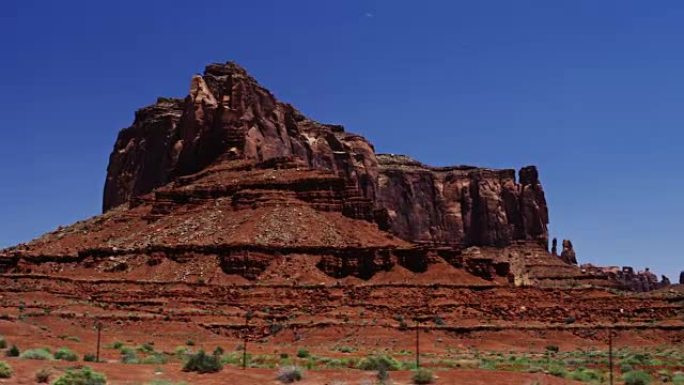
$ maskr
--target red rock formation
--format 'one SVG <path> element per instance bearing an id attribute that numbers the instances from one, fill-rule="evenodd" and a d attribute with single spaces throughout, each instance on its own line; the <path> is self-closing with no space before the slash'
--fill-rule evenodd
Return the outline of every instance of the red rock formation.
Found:
<path id="1" fill-rule="evenodd" d="M 346 216 L 376 221 L 385 229 L 411 242 L 459 246 L 505 246 L 516 240 L 535 240 L 546 247 L 548 239 L 548 214 L 544 193 L 535 167 L 531 166 L 520 169 L 518 184 L 513 170 L 495 170 L 464 166 L 439 168 L 426 166 L 404 156 L 376 155 L 372 146 L 363 137 L 345 132 L 341 126 L 321 124 L 306 118 L 291 106 L 280 102 L 235 63 L 207 65 L 203 75 L 193 77 L 189 94 L 184 100 L 160 98 L 156 104 L 138 111 L 133 125 L 120 133 L 110 159 L 105 189 L 103 206 L 106 211 L 187 175 L 195 173 L 221 161 L 240 160 L 264 164 L 268 161 L 282 159 L 299 166 L 331 172 L 339 176 L 349 192 L 342 205 Z"/>
<path id="2" fill-rule="evenodd" d="M 560 258 L 565 262 L 569 264 L 577 265 L 576 253 L 575 252 L 571 241 L 569 240 L 563 240 L 562 245 L 563 249 L 561 253 Z"/>

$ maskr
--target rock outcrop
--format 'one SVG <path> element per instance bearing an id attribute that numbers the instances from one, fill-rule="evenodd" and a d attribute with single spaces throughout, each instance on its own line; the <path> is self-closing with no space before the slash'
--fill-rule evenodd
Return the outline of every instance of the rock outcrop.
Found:
<path id="1" fill-rule="evenodd" d="M 569 240 L 563 240 L 562 245 L 563 250 L 562 251 L 560 257 L 563 261 L 569 264 L 577 265 L 576 253 L 575 252 L 571 241 Z"/>
<path id="2" fill-rule="evenodd" d="M 595 266 L 591 264 L 584 264 L 579 267 L 581 267 L 582 272 L 592 275 L 599 275 L 605 277 L 610 281 L 616 283 L 617 287 L 624 290 L 639 292 L 645 292 L 654 290 L 669 286 L 671 284 L 669 279 L 664 275 L 661 276 L 661 281 L 659 281 L 657 275 L 651 272 L 648 267 L 641 271 L 636 272 L 632 266 L 624 266 L 621 268 L 617 266 L 604 267 L 600 266 Z"/>
<path id="3" fill-rule="evenodd" d="M 503 247 L 517 240 L 529 240 L 548 247 L 548 213 L 544 193 L 535 167 L 529 166 L 519 170 L 517 181 L 514 170 L 494 170 L 469 166 L 430 167 L 404 156 L 376 155 L 372 145 L 361 136 L 345 132 L 341 126 L 319 123 L 305 117 L 290 105 L 280 102 L 235 63 L 207 65 L 203 75 L 192 78 L 189 95 L 184 99 L 160 98 L 155 105 L 138 110 L 132 126 L 121 131 L 110 158 L 102 208 L 107 211 L 179 179 L 225 161 L 241 161 L 264 164 L 282 159 L 299 167 L 332 172 L 343 180 L 349 198 L 343 203 L 345 215 L 376 222 L 382 228 L 410 242 L 446 245 L 458 247 L 479 246 Z"/>

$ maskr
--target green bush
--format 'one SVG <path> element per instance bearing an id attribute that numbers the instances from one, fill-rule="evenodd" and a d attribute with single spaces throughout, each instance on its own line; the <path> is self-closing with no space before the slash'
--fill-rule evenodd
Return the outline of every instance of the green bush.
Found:
<path id="1" fill-rule="evenodd" d="M 137 355 L 136 351 L 134 349 L 127 347 L 125 347 L 121 349 L 121 362 L 125 364 L 136 364 L 140 362 Z"/>
<path id="2" fill-rule="evenodd" d="M 97 360 L 97 358 L 95 354 L 89 353 L 84 355 L 83 360 L 87 362 L 96 362 Z"/>
<path id="3" fill-rule="evenodd" d="M 20 356 L 20 352 L 16 345 L 12 345 L 12 347 L 6 351 L 6 356 L 9 357 L 18 357 Z"/>
<path id="4" fill-rule="evenodd" d="M 677 372 L 673 374 L 672 380 L 673 384 L 676 385 L 684 385 L 684 372 Z"/>
<path id="5" fill-rule="evenodd" d="M 36 349 L 30 349 L 25 351 L 18 356 L 23 359 L 40 360 L 52 360 L 53 357 L 49 350 L 45 348 L 40 348 Z"/>
<path id="6" fill-rule="evenodd" d="M 288 366 L 280 369 L 277 378 L 281 382 L 287 384 L 292 383 L 296 381 L 300 381 L 303 377 L 301 371 L 298 367 L 294 366 Z"/>
<path id="7" fill-rule="evenodd" d="M 78 357 L 76 353 L 65 347 L 62 347 L 58 349 L 54 355 L 54 358 L 59 360 L 70 361 L 77 361 Z"/>
<path id="8" fill-rule="evenodd" d="M 109 345 L 110 348 L 118 350 L 124 347 L 124 343 L 120 341 L 116 341 Z"/>
<path id="9" fill-rule="evenodd" d="M 94 371 L 90 367 L 85 367 L 79 370 L 67 370 L 65 374 L 60 377 L 53 385 L 106 385 L 107 381 L 105 375 Z"/>
<path id="10" fill-rule="evenodd" d="M 569 375 L 570 379 L 583 382 L 591 382 L 602 381 L 602 375 L 597 370 L 583 368 L 579 368 L 573 372 L 570 372 Z"/>
<path id="11" fill-rule="evenodd" d="M 648 385 L 652 382 L 652 377 L 648 373 L 641 371 L 631 371 L 624 374 L 623 378 L 625 385 Z"/>
<path id="12" fill-rule="evenodd" d="M 7 378 L 11 378 L 13 374 L 13 371 L 10 365 L 3 361 L 0 361 L 0 378 L 7 379 Z"/>
<path id="13" fill-rule="evenodd" d="M 137 347 L 137 350 L 141 352 L 147 353 L 151 353 L 154 352 L 154 347 L 150 344 L 148 342 Z"/>
<path id="14" fill-rule="evenodd" d="M 310 353 L 307 349 L 301 348 L 297 350 L 297 357 L 302 358 L 306 358 L 310 357 Z"/>
<path id="15" fill-rule="evenodd" d="M 208 373 L 212 373 L 219 372 L 223 367 L 220 361 L 220 357 L 211 355 L 207 355 L 202 349 L 196 354 L 190 356 L 188 360 L 183 367 L 183 371 L 189 372 Z"/>
<path id="16" fill-rule="evenodd" d="M 415 371 L 412 377 L 412 380 L 414 384 L 421 385 L 430 384 L 434 382 L 434 378 L 432 372 L 429 370 L 422 368 Z"/>
<path id="17" fill-rule="evenodd" d="M 37 383 L 49 383 L 49 380 L 52 373 L 50 369 L 48 368 L 42 368 L 35 373 L 35 378 Z"/>
<path id="18" fill-rule="evenodd" d="M 550 374 L 557 377 L 564 378 L 567 376 L 567 370 L 561 365 L 551 365 L 548 370 Z"/>
<path id="19" fill-rule="evenodd" d="M 384 368 L 386 370 L 392 371 L 400 369 L 401 365 L 397 360 L 390 356 L 382 355 L 376 355 L 370 356 L 364 358 L 357 364 L 357 368 L 363 370 L 380 370 L 380 368 Z"/>
<path id="20" fill-rule="evenodd" d="M 627 363 L 624 363 L 620 364 L 620 372 L 624 374 L 624 373 L 629 372 L 634 370 L 633 366 L 631 364 Z"/>
<path id="21" fill-rule="evenodd" d="M 156 353 L 151 354 L 146 357 L 141 361 L 143 364 L 147 364 L 162 365 L 167 363 L 169 361 L 168 360 L 165 354 L 154 352 Z"/>

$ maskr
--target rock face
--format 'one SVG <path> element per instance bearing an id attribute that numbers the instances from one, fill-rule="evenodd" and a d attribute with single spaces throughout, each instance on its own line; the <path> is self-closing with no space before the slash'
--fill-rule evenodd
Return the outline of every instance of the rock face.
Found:
<path id="1" fill-rule="evenodd" d="M 563 240 L 562 245 L 563 249 L 561 253 L 560 258 L 565 262 L 569 264 L 577 265 L 576 253 L 575 252 L 571 241 L 569 240 Z"/>
<path id="2" fill-rule="evenodd" d="M 683 270 L 680 274 L 679 280 L 679 284 L 680 284 L 684 285 L 684 272 Z"/>
<path id="3" fill-rule="evenodd" d="M 546 248 L 548 241 L 548 209 L 536 167 L 523 167 L 516 178 L 514 170 L 494 170 L 468 166 L 430 167 L 404 156 L 376 154 L 372 145 L 363 137 L 345 132 L 341 126 L 318 123 L 305 117 L 290 105 L 280 102 L 235 63 L 208 65 L 203 74 L 192 77 L 189 95 L 184 99 L 160 98 L 155 105 L 138 110 L 132 126 L 121 131 L 110 158 L 104 194 L 103 208 L 105 212 L 117 206 L 130 202 L 158 188 L 226 161 L 242 161 L 253 164 L 281 164 L 335 173 L 341 180 L 345 193 L 341 203 L 343 215 L 378 223 L 379 227 L 409 242 L 457 247 L 482 246 L 504 247 L 515 241 L 533 241 Z"/>

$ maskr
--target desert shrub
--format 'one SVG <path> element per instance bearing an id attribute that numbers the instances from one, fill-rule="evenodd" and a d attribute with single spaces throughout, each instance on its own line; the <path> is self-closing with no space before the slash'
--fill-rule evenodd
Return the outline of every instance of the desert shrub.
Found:
<path id="1" fill-rule="evenodd" d="M 146 357 L 141 361 L 143 364 L 162 365 L 167 363 L 169 361 L 168 360 L 165 354 L 155 352 L 155 353 L 151 354 Z"/>
<path id="2" fill-rule="evenodd" d="M 7 348 L 7 343 L 4 337 L 0 337 L 0 349 L 4 349 Z"/>
<path id="3" fill-rule="evenodd" d="M 222 356 L 224 353 L 225 352 L 223 348 L 219 346 L 220 347 L 216 347 L 212 354 L 212 355 L 217 356 Z"/>
<path id="4" fill-rule="evenodd" d="M 115 341 L 110 345 L 108 346 L 112 349 L 114 349 L 118 350 L 124 347 L 124 343 L 120 341 Z"/>
<path id="5" fill-rule="evenodd" d="M 672 380 L 672 375 L 669 371 L 665 369 L 662 369 L 657 372 L 657 378 L 659 382 L 664 383 L 671 382 Z"/>
<path id="6" fill-rule="evenodd" d="M 593 382 L 602 380 L 602 375 L 598 371 L 591 369 L 582 368 L 578 368 L 578 369 L 570 373 L 569 377 L 574 380 L 584 382 Z"/>
<path id="7" fill-rule="evenodd" d="M 35 349 L 30 349 L 25 351 L 18 356 L 23 359 L 40 360 L 52 360 L 53 357 L 49 350 L 45 348 L 39 348 Z"/>
<path id="8" fill-rule="evenodd" d="M 445 321 L 439 316 L 435 316 L 433 319 L 434 323 L 439 326 L 441 326 L 445 325 Z"/>
<path id="9" fill-rule="evenodd" d="M 186 342 L 186 345 L 189 346 L 194 346 L 195 344 L 195 343 L 192 339 L 188 339 Z"/>
<path id="10" fill-rule="evenodd" d="M 49 379 L 52 374 L 51 370 L 48 368 L 42 368 L 35 373 L 35 378 L 37 383 L 49 383 Z"/>
<path id="11" fill-rule="evenodd" d="M 297 357 L 302 358 L 306 358 L 310 357 L 310 353 L 307 349 L 303 348 L 299 348 L 297 352 Z"/>
<path id="12" fill-rule="evenodd" d="M 125 347 L 121 349 L 121 362 L 125 364 L 135 364 L 139 363 L 139 359 L 138 359 L 136 351 L 131 348 Z"/>
<path id="13" fill-rule="evenodd" d="M 55 352 L 54 357 L 55 359 L 67 361 L 77 361 L 78 357 L 76 353 L 65 347 L 61 347 Z"/>
<path id="14" fill-rule="evenodd" d="M 16 345 L 12 345 L 12 347 L 6 351 L 6 356 L 9 357 L 18 357 L 20 356 L 20 352 Z"/>
<path id="15" fill-rule="evenodd" d="M 672 380 L 673 384 L 676 385 L 684 385 L 684 372 L 677 372 L 673 374 Z"/>
<path id="16" fill-rule="evenodd" d="M 355 351 L 355 350 L 353 347 L 349 346 L 341 346 L 337 348 L 337 352 L 338 351 L 342 353 L 351 353 Z"/>
<path id="17" fill-rule="evenodd" d="M 620 365 L 620 371 L 623 373 L 629 372 L 635 369 L 633 367 L 631 364 L 627 363 L 623 363 L 621 364 Z"/>
<path id="18" fill-rule="evenodd" d="M 182 359 L 183 358 L 192 352 L 185 346 L 177 346 L 174 350 L 174 354 L 178 357 Z"/>
<path id="19" fill-rule="evenodd" d="M 652 380 L 651 376 L 647 373 L 642 371 L 631 371 L 624 374 L 623 378 L 625 385 L 649 385 Z"/>
<path id="20" fill-rule="evenodd" d="M 79 370 L 67 370 L 65 374 L 60 377 L 53 385 L 106 385 L 107 380 L 104 374 L 93 371 L 90 367 L 85 367 Z"/>
<path id="21" fill-rule="evenodd" d="M 430 384 L 434 382 L 434 378 L 433 373 L 429 370 L 422 368 L 415 371 L 412 377 L 412 380 L 414 384 L 421 385 Z"/>
<path id="22" fill-rule="evenodd" d="M 206 354 L 202 349 L 196 354 L 190 356 L 187 361 L 183 367 L 183 371 L 189 372 L 208 373 L 212 373 L 219 372 L 223 368 L 219 357 Z"/>
<path id="23" fill-rule="evenodd" d="M 141 352 L 147 353 L 151 353 L 154 352 L 154 347 L 150 344 L 148 342 L 137 347 L 137 350 Z"/>
<path id="24" fill-rule="evenodd" d="M 559 352 L 559 347 L 556 345 L 547 345 L 545 349 L 549 352 L 555 353 Z"/>
<path id="25" fill-rule="evenodd" d="M 401 365 L 397 360 L 390 356 L 382 355 L 376 355 L 370 356 L 364 358 L 357 364 L 357 368 L 363 370 L 378 370 L 381 368 L 391 371 L 400 369 Z"/>
<path id="26" fill-rule="evenodd" d="M 567 376 L 567 371 L 563 366 L 559 365 L 551 365 L 548 370 L 550 374 L 557 377 L 564 378 Z"/>
<path id="27" fill-rule="evenodd" d="M 97 360 L 96 354 L 88 353 L 84 355 L 83 360 L 87 362 L 96 362 Z"/>
<path id="28" fill-rule="evenodd" d="M 0 378 L 7 379 L 7 378 L 11 378 L 13 374 L 13 371 L 10 365 L 3 361 L 0 361 Z"/>
<path id="29" fill-rule="evenodd" d="M 288 366 L 280 369 L 278 373 L 277 379 L 281 382 L 287 384 L 293 383 L 293 382 L 301 380 L 303 376 L 301 371 L 298 367 L 294 366 Z"/>

